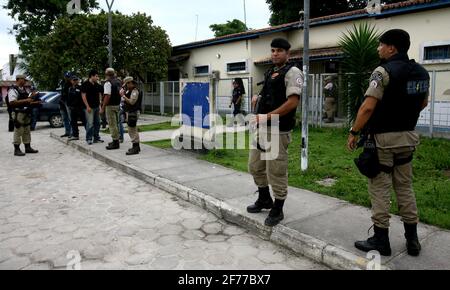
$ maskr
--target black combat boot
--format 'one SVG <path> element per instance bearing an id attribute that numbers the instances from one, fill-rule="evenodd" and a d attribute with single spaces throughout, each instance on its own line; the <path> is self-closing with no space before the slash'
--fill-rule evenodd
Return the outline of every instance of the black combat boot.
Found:
<path id="1" fill-rule="evenodd" d="M 140 144 L 138 143 L 133 143 L 133 147 L 131 149 L 130 148 L 126 154 L 127 155 L 136 155 L 140 153 Z"/>
<path id="2" fill-rule="evenodd" d="M 421 245 L 418 238 L 417 231 L 417 224 L 408 224 L 404 223 L 406 243 L 407 251 L 409 255 L 414 256 L 419 256 L 421 249 Z"/>
<path id="3" fill-rule="evenodd" d="M 25 153 L 30 154 L 36 154 L 40 152 L 38 150 L 34 150 L 31 146 L 30 144 L 25 144 Z"/>
<path id="4" fill-rule="evenodd" d="M 252 205 L 247 207 L 247 211 L 250 213 L 258 213 L 262 211 L 264 209 L 271 209 L 273 206 L 273 201 L 271 197 L 269 187 L 263 187 L 265 188 L 260 188 L 258 189 L 259 193 L 259 196 L 257 201 Z"/>
<path id="5" fill-rule="evenodd" d="M 374 251 L 378 251 L 382 256 L 391 256 L 391 251 L 389 239 L 389 229 L 379 228 L 381 227 L 374 226 L 374 232 L 375 232 L 374 236 L 365 241 L 359 241 L 355 242 L 355 247 L 360 250 L 366 252 Z"/>
<path id="6" fill-rule="evenodd" d="M 14 151 L 14 155 L 17 156 L 22 156 L 20 157 L 27 155 L 21 151 L 20 146 L 21 145 L 14 145 L 15 150 Z"/>
<path id="7" fill-rule="evenodd" d="M 285 201 L 276 199 L 273 207 L 265 221 L 265 225 L 271 227 L 273 227 L 280 223 L 284 218 L 283 208 Z"/>
<path id="8" fill-rule="evenodd" d="M 120 144 L 119 140 L 113 140 L 113 142 L 109 144 L 106 148 L 108 150 L 115 150 L 120 149 Z"/>

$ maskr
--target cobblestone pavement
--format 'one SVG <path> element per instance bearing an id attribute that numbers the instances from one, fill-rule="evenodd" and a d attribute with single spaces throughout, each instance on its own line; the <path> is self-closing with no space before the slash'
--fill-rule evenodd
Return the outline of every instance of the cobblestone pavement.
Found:
<path id="1" fill-rule="evenodd" d="M 32 145 L 41 153 L 20 158 L 13 157 L 12 135 L 6 132 L 6 115 L 3 110 L 0 114 L 0 141 L 0 269 L 66 269 L 68 264 L 75 269 L 79 264 L 82 269 L 184 269 L 189 270 L 206 269 L 325 269 L 325 267 L 261 239 L 241 228 L 222 221 L 202 209 L 175 198 L 171 195 L 111 168 L 104 164 L 65 146 L 49 137 L 49 129 L 41 128 L 32 134 Z M 79 253 L 82 262 L 76 264 Z"/>

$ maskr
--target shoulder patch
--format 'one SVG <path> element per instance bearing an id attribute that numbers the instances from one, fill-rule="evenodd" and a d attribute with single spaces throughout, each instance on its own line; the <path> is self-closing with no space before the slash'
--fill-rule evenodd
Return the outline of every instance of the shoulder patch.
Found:
<path id="1" fill-rule="evenodd" d="M 371 82 L 375 81 L 376 82 L 381 82 L 383 80 L 383 76 L 381 72 L 377 71 L 376 71 L 372 73 L 370 80 Z"/>

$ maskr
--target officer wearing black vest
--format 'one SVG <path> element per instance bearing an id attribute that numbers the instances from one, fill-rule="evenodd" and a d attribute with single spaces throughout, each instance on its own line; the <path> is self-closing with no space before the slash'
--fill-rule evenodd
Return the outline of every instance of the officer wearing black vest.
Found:
<path id="1" fill-rule="evenodd" d="M 101 109 L 100 114 L 106 113 L 108 123 L 112 138 L 112 142 L 107 145 L 106 150 L 115 150 L 120 148 L 119 121 L 119 108 L 121 100 L 120 91 L 122 85 L 120 80 L 117 79 L 115 70 L 113 68 L 109 68 L 105 71 L 105 75 L 107 80 L 104 85 L 104 98 Z"/>
<path id="2" fill-rule="evenodd" d="M 288 147 L 291 141 L 291 132 L 294 128 L 296 123 L 296 110 L 299 104 L 302 92 L 303 74 L 298 68 L 288 62 L 291 45 L 286 39 L 277 38 L 271 42 L 271 55 L 274 66 L 266 72 L 263 88 L 259 96 L 253 97 L 253 104 L 256 108 L 256 122 L 260 128 L 258 134 L 267 134 L 266 139 L 272 148 L 278 148 L 277 156 L 270 160 L 265 160 L 264 156 L 267 146 L 259 144 L 250 150 L 249 165 L 249 170 L 253 177 L 255 183 L 258 187 L 259 195 L 258 200 L 246 209 L 250 213 L 258 213 L 265 209 L 271 210 L 265 222 L 266 226 L 274 226 L 284 219 L 283 208 L 288 192 Z M 279 134 L 274 135 L 271 129 L 274 125 L 279 127 Z M 270 184 L 275 195 L 275 203 L 272 199 L 269 188 Z M 275 124 L 277 117 L 279 122 Z"/>
<path id="3" fill-rule="evenodd" d="M 392 185 L 396 193 L 400 214 L 404 223 L 406 243 L 408 254 L 417 257 L 422 249 L 417 236 L 418 213 L 415 196 L 412 186 L 413 175 L 412 170 L 413 153 L 419 144 L 419 137 L 415 130 L 420 113 L 428 104 L 430 80 L 428 72 L 413 60 L 409 59 L 407 53 L 410 47 L 410 37 L 407 32 L 399 29 L 395 29 L 386 32 L 381 36 L 378 51 L 382 63 L 372 74 L 369 87 L 365 95 L 365 100 L 359 111 L 348 140 L 348 148 L 354 151 L 360 130 L 366 128 L 374 138 L 378 155 L 380 172 L 375 178 L 369 179 L 369 190 L 372 206 L 372 220 L 374 224 L 374 236 L 365 241 L 356 242 L 355 247 L 366 252 L 374 250 L 379 251 L 381 255 L 390 256 L 391 252 L 389 237 L 389 215 L 391 196 L 390 192 Z"/>
<path id="4" fill-rule="evenodd" d="M 38 106 L 42 103 L 34 100 L 35 94 L 31 94 L 25 87 L 26 81 L 26 76 L 22 75 L 16 75 L 16 86 L 14 86 L 9 90 L 7 98 L 7 104 L 8 108 L 11 112 L 11 116 L 14 121 L 14 139 L 13 143 L 15 148 L 14 153 L 15 156 L 25 156 L 25 154 L 34 154 L 39 152 L 31 147 L 31 134 L 30 132 L 32 108 Z M 25 153 L 20 150 L 20 144 L 23 142 L 25 146 Z"/>
<path id="5" fill-rule="evenodd" d="M 120 93 L 124 100 L 124 103 L 129 134 L 133 148 L 129 149 L 126 155 L 136 155 L 140 153 L 140 141 L 139 132 L 137 126 L 138 119 L 142 104 L 142 96 L 139 91 L 137 87 L 137 83 L 133 77 L 129 76 L 124 79 L 123 83 L 126 88 L 120 91 Z"/>

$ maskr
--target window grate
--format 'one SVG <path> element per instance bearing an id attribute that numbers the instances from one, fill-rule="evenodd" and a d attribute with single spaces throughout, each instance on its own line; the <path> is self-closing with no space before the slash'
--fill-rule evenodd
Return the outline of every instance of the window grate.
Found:
<path id="1" fill-rule="evenodd" d="M 246 71 L 247 69 L 247 65 L 245 61 L 244 62 L 228 63 L 227 66 L 227 72 L 239 72 Z"/>
<path id="2" fill-rule="evenodd" d="M 443 46 L 439 46 L 425 47 L 425 60 L 441 60 L 450 59 L 450 45 L 441 45 Z"/>

